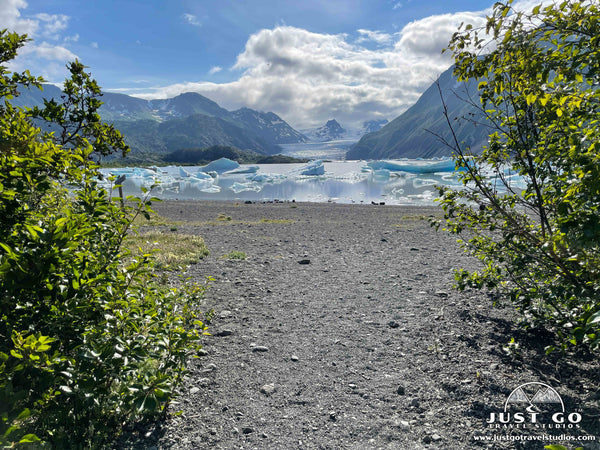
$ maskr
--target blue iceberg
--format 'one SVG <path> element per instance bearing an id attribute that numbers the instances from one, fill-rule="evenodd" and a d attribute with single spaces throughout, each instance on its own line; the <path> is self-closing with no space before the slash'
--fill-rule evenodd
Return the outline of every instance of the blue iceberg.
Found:
<path id="1" fill-rule="evenodd" d="M 315 160 L 298 169 L 298 174 L 305 176 L 319 176 L 325 174 L 325 168 L 322 160 Z"/>
<path id="2" fill-rule="evenodd" d="M 240 167 L 236 169 L 230 170 L 224 173 L 226 175 L 245 174 L 258 172 L 259 168 L 258 166 L 248 166 L 244 167 L 240 166 Z"/>
<path id="3" fill-rule="evenodd" d="M 246 176 L 246 179 L 250 181 L 262 183 L 273 183 L 284 180 L 287 176 L 283 174 L 261 173 L 251 174 Z"/>
<path id="4" fill-rule="evenodd" d="M 201 168 L 200 171 L 207 173 L 210 172 L 215 172 L 220 174 L 226 172 L 239 168 L 241 166 L 237 162 L 224 157 L 217 160 L 213 161 L 207 165 Z"/>
<path id="5" fill-rule="evenodd" d="M 379 170 L 386 169 L 392 172 L 396 172 L 401 171 L 416 174 L 444 172 L 455 172 L 455 162 L 451 159 L 441 159 L 443 160 L 432 161 L 420 160 L 402 161 L 387 161 L 383 160 L 371 161 L 366 164 L 373 170 Z"/>
<path id="6" fill-rule="evenodd" d="M 237 194 L 237 193 L 249 191 L 257 192 L 261 191 L 262 187 L 258 184 L 254 182 L 244 183 L 235 182 L 234 184 L 230 186 L 230 188 L 233 192 Z"/>

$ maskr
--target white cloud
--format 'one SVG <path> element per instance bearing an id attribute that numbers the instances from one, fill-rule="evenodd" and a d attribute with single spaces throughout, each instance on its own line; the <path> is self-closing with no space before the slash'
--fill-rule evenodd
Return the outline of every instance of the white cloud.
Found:
<path id="1" fill-rule="evenodd" d="M 26 33 L 31 36 L 37 31 L 39 25 L 39 21 L 30 19 L 25 19 L 21 18 L 20 8 L 21 9 L 27 8 L 27 4 L 25 0 L 0 0 L 0 20 L 1 28 L 6 28 L 10 31 L 14 31 L 22 34 Z"/>
<path id="2" fill-rule="evenodd" d="M 63 38 L 63 42 L 65 43 L 72 42 L 78 42 L 80 37 L 78 33 L 76 34 L 71 36 L 67 36 Z"/>
<path id="3" fill-rule="evenodd" d="M 41 23 L 42 27 L 40 32 L 41 36 L 57 40 L 59 37 L 59 33 L 67 28 L 69 17 L 65 15 L 60 14 L 56 15 L 50 15 L 45 13 L 41 13 L 33 16 Z"/>
<path id="4" fill-rule="evenodd" d="M 191 25 L 196 26 L 202 26 L 202 25 L 201 21 L 196 17 L 198 16 L 188 13 L 186 13 L 182 16 L 184 20 L 185 21 Z"/>
<path id="5" fill-rule="evenodd" d="M 65 66 L 67 62 L 75 59 L 76 55 L 64 46 L 70 42 L 78 41 L 78 35 L 62 37 L 61 34 L 67 29 L 69 17 L 65 15 L 54 15 L 39 13 L 27 18 L 23 17 L 22 10 L 26 10 L 29 4 L 24 0 L 0 0 L 0 21 L 1 27 L 22 34 L 27 34 L 33 41 L 28 42 L 20 49 L 17 57 L 8 64 L 8 69 L 14 71 L 21 71 L 28 69 L 33 74 L 42 76 L 51 82 L 64 78 L 67 72 Z M 63 45 L 55 45 L 42 39 L 55 40 L 62 40 Z"/>
<path id="6" fill-rule="evenodd" d="M 97 49 L 98 47 L 99 49 L 99 44 L 96 42 L 91 42 L 90 46 L 93 48 Z"/>
<path id="7" fill-rule="evenodd" d="M 78 57 L 69 50 L 64 47 L 60 46 L 51 45 L 46 42 L 43 42 L 40 44 L 32 47 L 33 53 L 37 56 L 41 58 L 46 60 L 59 61 L 72 61 Z"/>
<path id="8" fill-rule="evenodd" d="M 379 44 L 386 44 L 391 42 L 393 38 L 393 35 L 376 31 L 367 30 L 363 29 L 359 29 L 358 31 L 361 35 L 356 41 L 356 43 L 359 43 L 371 41 L 375 42 Z"/>
<path id="9" fill-rule="evenodd" d="M 222 71 L 222 67 L 218 66 L 213 66 L 209 71 L 208 73 L 212 75 L 213 74 L 215 74 L 221 71 Z"/>
<path id="10" fill-rule="evenodd" d="M 320 34 L 297 28 L 284 26 L 262 30 L 250 36 L 242 53 L 238 55 L 234 69 L 243 71 L 236 81 L 221 84 L 205 82 L 178 84 L 158 89 L 151 93 L 135 94 L 147 98 L 170 97 L 186 91 L 196 91 L 231 109 L 246 106 L 260 110 L 273 110 L 294 126 L 300 128 L 316 126 L 333 117 L 345 126 L 355 126 L 365 120 L 384 117 L 392 119 L 409 107 L 439 74 L 451 65 L 450 57 L 439 54 L 451 35 L 444 27 L 435 42 L 444 42 L 438 46 L 425 44 L 433 35 L 428 26 L 421 27 L 416 23 L 398 35 L 388 35 L 380 32 L 363 30 L 359 33 L 365 38 L 380 43 L 375 50 L 369 49 L 345 35 Z"/>
<path id="11" fill-rule="evenodd" d="M 135 94 L 143 98 L 171 97 L 187 91 L 202 93 L 230 110 L 245 106 L 260 110 L 272 110 L 297 128 L 306 128 L 320 125 L 334 116 L 343 126 L 353 127 L 365 120 L 384 117 L 391 120 L 407 109 L 438 76 L 452 64 L 451 54 L 441 52 L 461 23 L 484 26 L 490 10 L 476 12 L 464 12 L 431 16 L 410 23 L 397 33 L 391 34 L 363 29 L 358 30 L 359 38 L 354 40 L 348 35 L 315 33 L 302 29 L 286 26 L 262 30 L 250 36 L 243 50 L 238 56 L 233 69 L 241 71 L 237 80 L 228 83 L 192 82 L 172 85 Z M 514 4 L 520 9 L 528 7 L 533 0 L 522 0 Z"/>

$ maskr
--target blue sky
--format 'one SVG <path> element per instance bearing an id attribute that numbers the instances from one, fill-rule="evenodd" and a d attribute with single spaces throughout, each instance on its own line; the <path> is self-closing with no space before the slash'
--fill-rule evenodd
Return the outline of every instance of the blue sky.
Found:
<path id="1" fill-rule="evenodd" d="M 171 97 L 186 91 L 199 92 L 229 109 L 245 106 L 264 111 L 273 111 L 297 128 L 316 127 L 332 117 L 348 127 L 357 126 L 361 121 L 382 118 L 393 119 L 413 103 L 441 72 L 451 65 L 450 57 L 439 54 L 460 22 L 482 24 L 495 0 L 332 0 L 283 1 L 279 0 L 176 0 L 172 1 L 88 0 L 0 0 L 0 22 L 4 27 L 29 34 L 34 39 L 11 66 L 13 70 L 28 69 L 57 84 L 65 77 L 65 62 L 76 57 L 86 64 L 103 89 L 148 98 Z M 519 3 L 528 9 L 538 2 L 523 0 Z"/>

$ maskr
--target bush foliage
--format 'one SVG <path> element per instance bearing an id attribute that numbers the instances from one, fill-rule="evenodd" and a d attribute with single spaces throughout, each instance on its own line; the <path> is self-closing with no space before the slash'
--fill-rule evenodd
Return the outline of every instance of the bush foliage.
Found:
<path id="1" fill-rule="evenodd" d="M 205 287 L 187 283 L 176 289 L 170 288 L 153 273 L 153 258 L 150 253 L 129 258 L 122 244 L 136 216 L 149 214 L 151 200 L 129 199 L 133 206 L 123 207 L 98 185 L 97 160 L 112 151 L 128 151 L 120 133 L 110 126 L 102 123 L 98 114 L 100 89 L 78 61 L 69 64 L 71 77 L 65 84 L 63 103 L 49 101 L 43 109 L 23 110 L 11 106 L 10 100 L 21 89 L 39 87 L 42 80 L 27 73 L 10 73 L 5 66 L 26 41 L 26 37 L 2 31 L 0 35 L 0 97 L 4 97 L 0 112 L 0 448 L 29 443 L 56 448 L 99 448 L 112 440 L 128 424 L 162 414 L 174 395 L 184 373 L 188 355 L 200 347 L 200 338 L 207 328 L 195 306 Z M 49 120 L 52 132 L 43 132 L 32 123 Z"/>
<path id="2" fill-rule="evenodd" d="M 600 9 L 596 1 L 564 1 L 544 8 L 538 5 L 530 12 L 515 11 L 509 3 L 497 3 L 484 31 L 469 25 L 455 34 L 449 46 L 455 57 L 455 73 L 461 81 L 473 79 L 478 80 L 482 111 L 487 117 L 487 126 L 494 128 L 482 155 L 475 156 L 456 139 L 451 142 L 464 186 L 461 190 L 439 189 L 449 231 L 462 237 L 463 247 L 483 261 L 483 270 L 470 272 L 458 271 L 456 275 L 459 287 L 472 286 L 498 289 L 507 294 L 523 317 L 525 326 L 540 324 L 554 330 L 560 338 L 563 346 L 585 344 L 596 350 L 600 345 Z"/>

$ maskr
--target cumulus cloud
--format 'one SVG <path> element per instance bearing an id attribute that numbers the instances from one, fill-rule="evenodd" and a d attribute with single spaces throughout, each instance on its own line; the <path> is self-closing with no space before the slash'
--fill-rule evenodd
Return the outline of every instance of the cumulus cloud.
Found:
<path id="1" fill-rule="evenodd" d="M 214 66 L 209 70 L 209 74 L 215 74 L 222 71 L 222 67 L 218 66 Z"/>
<path id="2" fill-rule="evenodd" d="M 57 40 L 61 32 L 66 29 L 68 25 L 69 17 L 65 15 L 60 14 L 52 15 L 44 13 L 41 13 L 34 16 L 39 22 L 42 26 L 40 32 L 41 36 Z"/>
<path id="3" fill-rule="evenodd" d="M 393 35 L 376 31 L 367 30 L 363 29 L 359 29 L 358 32 L 361 36 L 356 40 L 356 43 L 360 43 L 367 42 L 371 41 L 380 44 L 387 44 L 391 42 L 393 38 Z"/>
<path id="4" fill-rule="evenodd" d="M 450 66 L 451 60 L 440 52 L 464 16 L 451 19 L 443 18 L 434 23 L 420 24 L 416 22 L 395 35 L 367 30 L 358 30 L 359 40 L 344 34 L 324 34 L 293 27 L 285 26 L 262 30 L 249 37 L 244 49 L 238 56 L 233 69 L 242 72 L 236 81 L 221 84 L 204 82 L 171 85 L 140 96 L 147 98 L 170 97 L 186 91 L 193 91 L 203 94 L 230 109 L 246 106 L 257 109 L 274 111 L 298 128 L 318 126 L 333 117 L 346 126 L 356 126 L 366 120 L 378 118 L 392 119 L 409 107 L 440 73 Z M 428 43 L 433 37 L 431 26 L 439 26 L 441 36 L 437 36 L 434 43 Z M 363 44 L 368 41 L 379 43 L 374 50 Z M 451 31 L 450 23 L 456 23 Z"/>
<path id="5" fill-rule="evenodd" d="M 274 111 L 297 128 L 307 128 L 320 125 L 334 117 L 344 126 L 351 127 L 359 125 L 362 121 L 379 118 L 393 119 L 413 104 L 427 87 L 453 63 L 450 55 L 441 53 L 461 23 L 484 26 L 490 10 L 436 15 L 411 22 L 397 33 L 391 34 L 363 29 L 357 30 L 358 37 L 344 34 L 322 34 L 288 26 L 261 30 L 249 37 L 233 68 L 241 73 L 237 80 L 228 83 L 192 82 L 158 88 L 138 96 L 146 98 L 171 97 L 187 91 L 194 91 L 207 96 L 230 110 L 244 106 L 260 110 Z M 527 10 L 533 0 L 523 0 L 514 3 L 517 8 Z"/>
<path id="6" fill-rule="evenodd" d="M 8 64 L 9 70 L 18 71 L 28 69 L 34 74 L 43 76 L 46 80 L 53 81 L 63 79 L 66 73 L 65 64 L 69 61 L 74 60 L 77 56 L 64 45 L 78 40 L 78 35 L 62 37 L 62 33 L 67 29 L 69 17 L 61 14 L 52 15 L 41 13 L 28 17 L 23 16 L 22 11 L 26 11 L 28 5 L 25 0 L 0 0 L 0 22 L 3 28 L 22 34 L 26 34 L 34 40 L 25 44 L 15 59 Z M 54 45 L 46 40 L 56 41 L 61 39 L 63 45 Z"/>
<path id="7" fill-rule="evenodd" d="M 22 19 L 20 10 L 27 7 L 26 1 L 22 0 L 2 0 L 0 4 L 0 23 L 2 24 L 2 28 L 6 28 L 10 31 L 14 31 L 20 33 L 26 33 L 32 36 L 37 30 L 39 25 L 39 21 L 31 19 Z"/>

